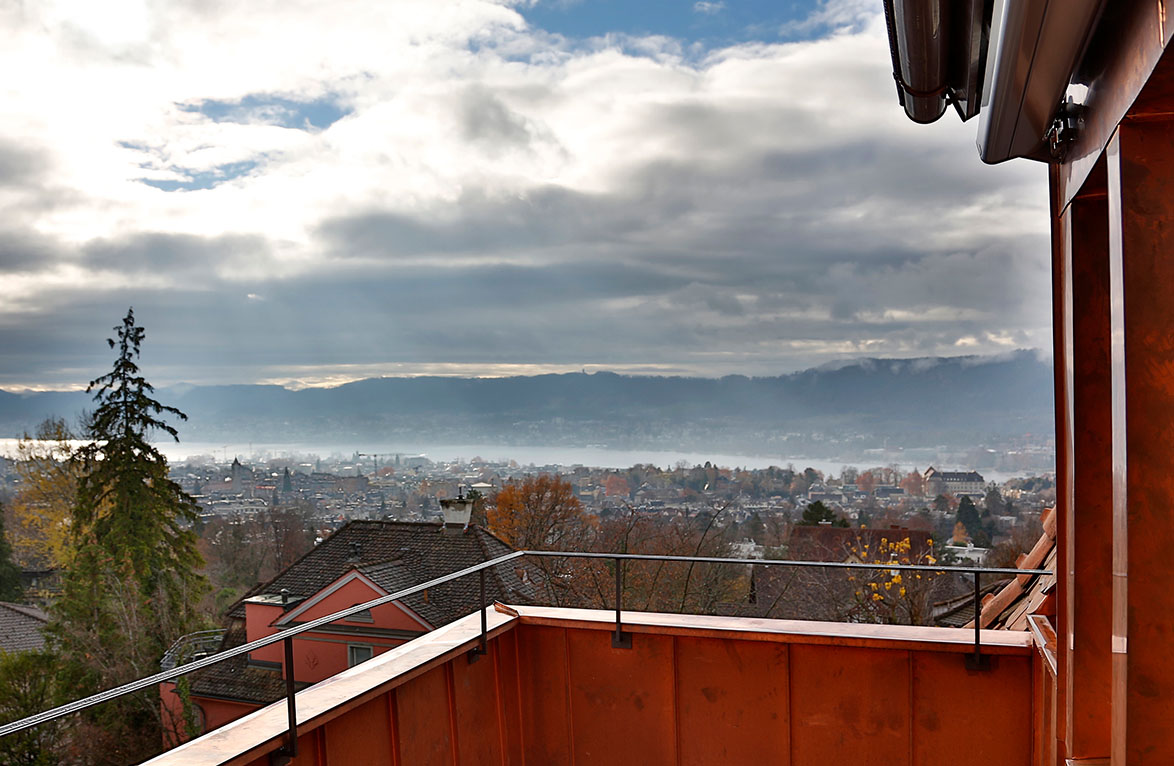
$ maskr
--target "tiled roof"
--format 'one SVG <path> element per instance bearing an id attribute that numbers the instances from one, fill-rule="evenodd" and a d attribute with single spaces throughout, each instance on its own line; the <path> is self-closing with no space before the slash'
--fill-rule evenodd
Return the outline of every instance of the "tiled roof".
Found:
<path id="1" fill-rule="evenodd" d="M 445 528 L 438 523 L 379 521 L 351 521 L 268 582 L 254 588 L 246 595 L 277 594 L 286 589 L 292 597 L 309 598 L 351 569 L 358 569 L 389 591 L 418 584 L 512 552 L 512 548 L 483 528 L 472 524 L 467 530 Z M 436 628 L 479 609 L 478 576 L 472 575 L 406 598 L 404 602 Z M 486 577 L 487 599 L 525 603 L 531 600 L 531 589 L 524 584 L 513 566 L 507 564 L 488 571 Z M 244 619 L 243 599 L 230 608 L 228 617 Z"/>
<path id="2" fill-rule="evenodd" d="M 358 570 L 389 593 L 513 552 L 512 548 L 486 530 L 473 524 L 467 530 L 445 529 L 438 523 L 375 521 L 351 521 L 268 582 L 254 588 L 228 610 L 229 627 L 222 641 L 221 651 L 246 643 L 244 598 L 262 594 L 278 594 L 285 588 L 293 598 L 310 598 L 350 570 Z M 249 665 L 244 654 L 193 674 L 192 691 L 194 695 L 268 704 L 284 696 L 284 684 L 280 672 Z M 403 603 L 437 628 L 480 609 L 478 576 L 472 575 L 403 599 Z M 522 582 L 513 566 L 507 565 L 486 572 L 486 599 L 515 603 L 529 603 L 532 590 Z"/>
<path id="3" fill-rule="evenodd" d="M 933 607 L 934 615 L 934 624 L 941 627 L 964 627 L 973 624 L 974 614 L 974 598 L 972 589 L 965 589 L 960 594 L 948 599 L 935 603 Z M 981 586 L 980 600 L 988 594 L 995 593 L 1004 587 L 1011 580 L 1007 579 L 985 581 Z"/>
<path id="4" fill-rule="evenodd" d="M 984 480 L 981 474 L 975 471 L 962 472 L 941 471 L 931 467 L 924 474 L 926 478 L 937 478 L 947 482 L 983 482 Z"/>
<path id="5" fill-rule="evenodd" d="M 239 655 L 191 674 L 191 693 L 198 696 L 248 702 L 265 705 L 284 697 L 285 687 L 281 672 L 249 665 L 247 661 L 247 655 Z M 243 620 L 233 620 L 222 641 L 220 652 L 246 643 L 246 628 Z M 296 684 L 296 688 L 301 689 L 309 684 Z"/>
<path id="6" fill-rule="evenodd" d="M 1027 616 L 1034 614 L 1054 616 L 1055 610 L 1053 594 L 1056 584 L 1056 576 L 1052 575 L 1021 575 L 1012 579 L 999 591 L 984 598 L 981 613 L 981 627 L 986 628 L 1016 630 L 1028 630 Z M 1055 572 L 1057 555 L 1056 542 L 1056 517 L 1054 509 L 1047 509 L 1041 517 L 1043 533 L 1031 551 L 1020 556 L 1016 564 L 1019 569 L 1046 569 Z"/>
<path id="7" fill-rule="evenodd" d="M 42 649 L 45 643 L 42 630 L 48 620 L 47 615 L 37 607 L 4 602 L 0 602 L 0 652 L 14 652 Z"/>

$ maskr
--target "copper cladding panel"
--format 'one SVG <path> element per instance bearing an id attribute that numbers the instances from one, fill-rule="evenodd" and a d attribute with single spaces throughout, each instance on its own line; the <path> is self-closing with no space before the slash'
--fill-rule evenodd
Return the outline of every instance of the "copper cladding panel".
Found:
<path id="1" fill-rule="evenodd" d="M 1095 40 L 1082 65 L 1085 70 L 1080 76 L 1088 80 L 1087 111 L 1076 141 L 1069 149 L 1059 174 L 1061 206 L 1066 206 L 1082 189 L 1120 122 L 1132 108 L 1141 108 L 1150 113 L 1162 109 L 1144 98 L 1143 89 L 1148 83 L 1171 78 L 1174 62 L 1163 55 L 1174 29 L 1168 18 L 1169 1 L 1147 0 L 1143 2 L 1123 2 L 1116 0 L 1117 9 L 1112 18 L 1112 25 Z"/>
<path id="2" fill-rule="evenodd" d="M 1110 239 L 1114 310 L 1114 361 L 1122 385 L 1113 392 L 1124 417 L 1114 417 L 1115 440 L 1124 450 L 1124 459 L 1113 464 L 1121 494 L 1114 501 L 1114 718 L 1113 744 L 1115 763 L 1143 766 L 1174 763 L 1174 663 L 1169 662 L 1174 640 L 1174 590 L 1171 586 L 1170 552 L 1174 547 L 1174 472 L 1174 440 L 1174 313 L 1171 309 L 1174 276 L 1174 121 L 1150 119 L 1122 123 L 1109 150 Z"/>
<path id="3" fill-rule="evenodd" d="M 1104 196 L 1097 194 L 1073 200 L 1066 217 L 1071 279 L 1071 381 L 1074 433 L 1072 517 L 1068 527 L 1070 616 L 1060 642 L 1068 654 L 1061 716 L 1067 758 L 1106 757 L 1110 751 L 1110 727 L 1112 578 L 1105 575 L 1112 570 L 1112 412 L 1108 205 Z"/>
<path id="4" fill-rule="evenodd" d="M 496 650 L 492 655 L 496 666 L 495 670 L 498 679 L 497 702 L 500 711 L 499 719 L 502 723 L 501 739 L 504 756 L 502 760 L 503 766 L 511 766 L 524 763 L 523 752 L 523 732 L 521 716 L 521 702 L 519 684 L 518 631 L 510 631 L 501 635 L 492 642 Z"/>
<path id="5" fill-rule="evenodd" d="M 387 695 L 382 695 L 329 722 L 323 727 L 325 759 L 326 763 L 335 764 L 353 763 L 390 764 L 392 757 L 392 738 L 389 724 L 391 714 Z M 300 766 L 302 761 L 300 757 L 297 762 Z"/>
<path id="6" fill-rule="evenodd" d="M 452 744 L 447 669 L 441 665 L 395 689 L 396 730 L 399 738 L 398 749 L 401 764 L 409 765 L 451 764 L 452 760 Z M 355 763 L 388 763 L 374 760 L 354 761 L 331 759 L 331 766 Z"/>
<path id="7" fill-rule="evenodd" d="M 1031 766 L 1031 751 L 1023 745 L 1032 738 L 1031 657 L 1001 657 L 996 659 L 997 666 L 992 672 L 971 672 L 954 656 L 935 653 L 912 653 L 914 712 L 912 738 L 914 766 L 936 766 L 942 763 L 943 754 L 948 753 L 950 766 Z M 963 746 L 959 747 L 960 722 L 973 721 L 981 714 L 981 730 L 990 734 L 968 738 Z"/>
<path id="8" fill-rule="evenodd" d="M 710 638 L 678 637 L 676 641 L 678 688 L 677 692 L 680 763 L 684 766 L 702 766 L 719 763 L 782 766 L 790 763 L 789 671 L 788 645 L 762 642 L 731 642 Z"/>
<path id="9" fill-rule="evenodd" d="M 524 626 L 514 630 L 517 637 L 521 719 L 525 764 L 558 764 L 570 762 L 572 746 L 568 700 L 566 629 L 551 627 Z"/>
<path id="10" fill-rule="evenodd" d="M 911 685 L 909 652 L 822 646 L 794 645 L 790 648 L 792 736 L 792 763 L 796 766 L 828 766 L 832 764 L 872 763 L 898 766 L 911 764 L 910 723 L 911 718 L 910 703 Z"/>
<path id="11" fill-rule="evenodd" d="M 632 649 L 616 649 L 611 646 L 611 633 L 595 630 L 567 632 L 570 708 L 572 727 L 573 762 L 578 766 L 623 762 L 651 766 L 676 764 L 674 670 L 673 637 L 648 634 L 634 636 Z"/>
<path id="12" fill-rule="evenodd" d="M 458 763 L 464 766 L 496 766 L 502 762 L 501 722 L 499 718 L 498 683 L 495 656 L 501 648 L 496 640 L 489 647 L 489 654 L 471 663 L 466 658 L 458 657 L 449 663 L 452 671 L 458 754 Z"/>

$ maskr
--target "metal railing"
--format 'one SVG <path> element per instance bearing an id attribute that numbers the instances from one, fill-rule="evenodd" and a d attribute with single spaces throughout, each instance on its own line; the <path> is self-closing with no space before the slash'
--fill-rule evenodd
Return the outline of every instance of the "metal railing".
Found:
<path id="1" fill-rule="evenodd" d="M 192 660 L 201 658 L 215 654 L 226 632 L 224 628 L 197 631 L 187 634 L 176 640 L 163 656 L 160 662 L 162 670 L 167 671 Z"/>
<path id="2" fill-rule="evenodd" d="M 866 563 L 757 559 L 640 554 L 560 551 L 517 551 L 339 611 L 223 651 L 7 724 L 0 725 L 1 738 L 157 685 L 273 644 L 284 641 L 286 697 L 289 727 L 286 743 L 278 753 L 289 759 L 297 756 L 296 711 L 293 666 L 293 638 L 372 608 L 387 604 L 475 573 L 480 577 L 481 631 L 477 646 L 469 651 L 470 660 L 474 661 L 487 652 L 487 607 L 485 573 L 492 568 L 528 556 L 544 558 L 604 559 L 614 562 L 615 594 L 615 625 L 611 643 L 617 648 L 631 648 L 631 635 L 623 631 L 622 610 L 624 561 L 649 561 L 831 569 L 905 571 L 960 574 L 974 576 L 974 651 L 967 655 L 967 666 L 977 669 L 987 668 L 989 659 L 981 653 L 981 607 L 980 584 L 982 575 L 1052 575 L 1052 570 L 966 567 L 882 562 Z"/>

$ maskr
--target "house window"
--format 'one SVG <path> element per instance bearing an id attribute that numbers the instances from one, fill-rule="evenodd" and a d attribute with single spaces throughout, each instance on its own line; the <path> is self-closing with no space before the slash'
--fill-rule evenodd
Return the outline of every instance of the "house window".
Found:
<path id="1" fill-rule="evenodd" d="M 366 609 L 352 615 L 347 619 L 351 621 L 366 622 L 373 622 L 373 618 L 370 609 Z"/>
<path id="2" fill-rule="evenodd" d="M 360 663 L 371 659 L 373 655 L 373 647 L 369 645 L 348 645 L 348 667 L 352 667 Z"/>

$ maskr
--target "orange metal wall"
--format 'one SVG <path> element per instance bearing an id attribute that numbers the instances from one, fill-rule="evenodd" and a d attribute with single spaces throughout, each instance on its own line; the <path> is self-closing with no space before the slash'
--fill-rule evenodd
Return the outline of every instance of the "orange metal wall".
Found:
<path id="1" fill-rule="evenodd" d="M 300 737 L 301 752 L 294 764 L 628 764 L 787 764 L 821 766 L 876 763 L 915 766 L 949 763 L 953 766 L 1029 766 L 1033 761 L 1032 658 L 1026 654 L 998 656 L 991 672 L 967 672 L 962 654 L 638 633 L 630 650 L 612 649 L 608 631 L 523 624 L 491 641 L 489 656 L 471 664 L 462 653 Z"/>

